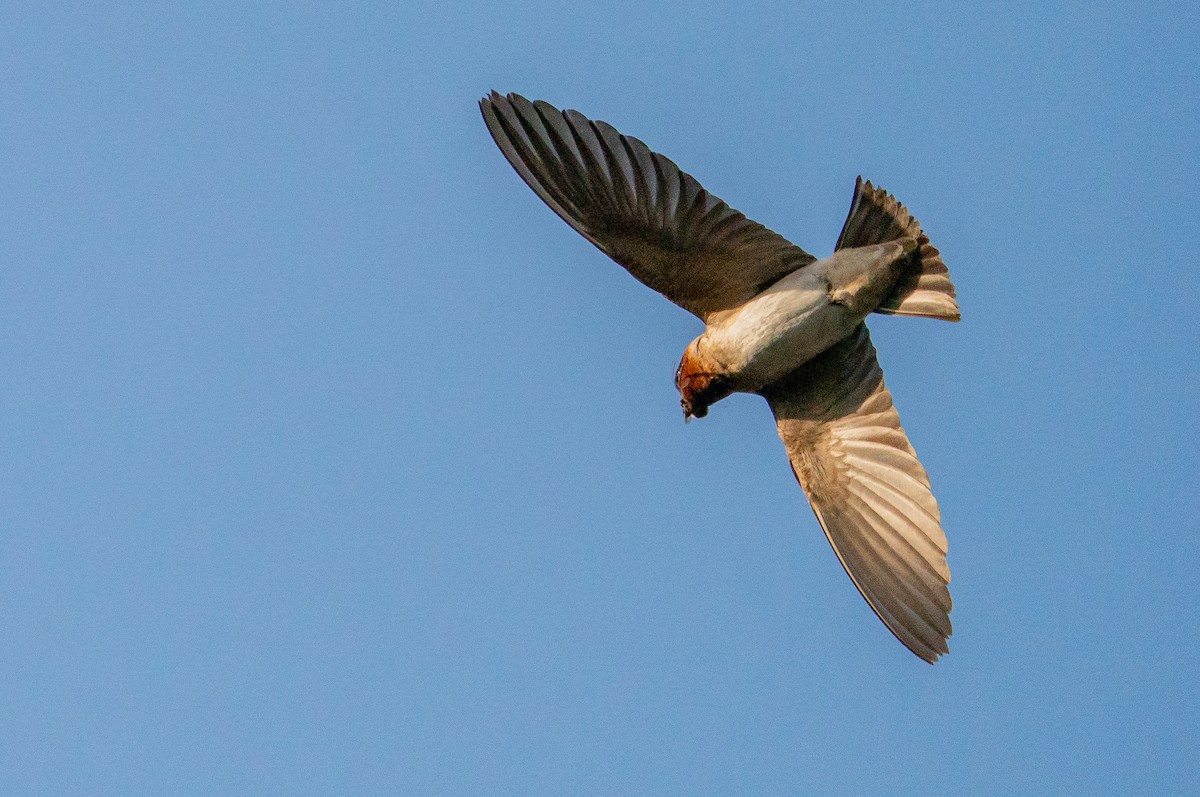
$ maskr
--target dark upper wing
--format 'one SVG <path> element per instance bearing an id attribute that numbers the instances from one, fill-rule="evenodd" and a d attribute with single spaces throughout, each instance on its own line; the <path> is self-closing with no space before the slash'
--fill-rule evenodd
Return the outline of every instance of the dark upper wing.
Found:
<path id="1" fill-rule="evenodd" d="M 932 663 L 948 650 L 946 642 L 951 633 L 946 536 L 940 526 L 940 513 L 926 474 L 901 427 L 864 324 L 854 333 L 763 392 L 773 411 L 795 475 L 808 496 L 813 509 L 839 559 L 867 602 L 893 633 L 918 656 Z"/>
<path id="2" fill-rule="evenodd" d="M 710 313 L 738 306 L 786 274 L 816 258 L 711 195 L 667 158 L 651 151 L 638 139 L 623 135 L 604 122 L 590 120 L 575 111 L 561 111 L 544 102 L 531 102 L 514 93 L 504 97 L 495 92 L 480 101 L 483 117 L 495 141 L 519 175 L 561 218 L 625 268 L 637 279 L 703 319 Z"/>

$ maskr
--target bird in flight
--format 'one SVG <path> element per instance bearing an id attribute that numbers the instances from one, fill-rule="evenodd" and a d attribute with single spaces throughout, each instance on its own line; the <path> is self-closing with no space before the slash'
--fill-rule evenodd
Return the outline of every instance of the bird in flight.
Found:
<path id="1" fill-rule="evenodd" d="M 640 281 L 703 320 L 706 330 L 686 347 L 675 377 L 685 419 L 704 417 L 712 404 L 735 392 L 758 393 L 768 401 L 795 475 L 838 558 L 860 593 L 889 630 L 917 656 L 931 663 L 947 652 L 951 629 L 947 543 L 928 477 L 900 424 L 864 321 L 870 312 L 958 321 L 960 314 L 946 266 L 917 221 L 889 193 L 858 178 L 847 218 L 831 257 L 819 259 L 728 206 L 665 157 L 601 121 L 516 95 L 493 93 L 479 101 L 484 120 L 499 149 L 530 188 L 566 222 Z"/>

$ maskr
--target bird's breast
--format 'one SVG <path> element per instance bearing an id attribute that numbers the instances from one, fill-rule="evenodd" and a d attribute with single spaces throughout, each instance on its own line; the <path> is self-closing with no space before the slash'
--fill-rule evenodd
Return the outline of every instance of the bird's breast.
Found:
<path id="1" fill-rule="evenodd" d="M 786 276 L 749 302 L 719 318 L 712 319 L 700 341 L 702 353 L 719 364 L 740 392 L 753 392 L 777 380 L 843 338 L 856 328 L 863 317 L 830 300 L 830 284 L 819 261 Z"/>

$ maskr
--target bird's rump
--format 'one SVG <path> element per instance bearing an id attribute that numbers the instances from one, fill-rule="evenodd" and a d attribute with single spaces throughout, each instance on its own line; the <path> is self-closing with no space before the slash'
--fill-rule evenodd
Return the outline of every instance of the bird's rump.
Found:
<path id="1" fill-rule="evenodd" d="M 851 206 L 835 247 L 837 251 L 851 248 L 868 246 L 907 237 L 916 240 L 917 249 L 910 268 L 873 312 L 884 314 L 918 316 L 958 321 L 961 317 L 956 298 L 956 292 L 939 250 L 933 246 L 917 221 L 902 204 L 884 189 L 875 187 L 868 181 L 864 182 L 861 177 L 857 178 Z"/>

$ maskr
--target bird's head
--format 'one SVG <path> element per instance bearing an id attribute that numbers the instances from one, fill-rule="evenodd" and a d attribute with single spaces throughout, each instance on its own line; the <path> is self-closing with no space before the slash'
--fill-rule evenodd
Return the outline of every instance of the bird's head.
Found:
<path id="1" fill-rule="evenodd" d="M 684 353 L 676 373 L 676 384 L 681 396 L 680 402 L 684 413 L 685 422 L 693 418 L 702 418 L 707 414 L 709 406 L 733 393 L 731 379 L 721 374 L 718 365 L 699 354 L 699 338 L 688 345 Z"/>

